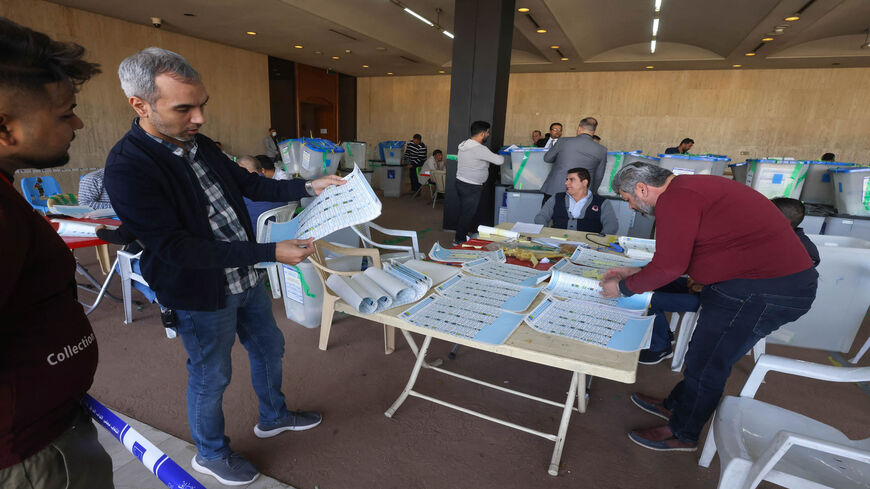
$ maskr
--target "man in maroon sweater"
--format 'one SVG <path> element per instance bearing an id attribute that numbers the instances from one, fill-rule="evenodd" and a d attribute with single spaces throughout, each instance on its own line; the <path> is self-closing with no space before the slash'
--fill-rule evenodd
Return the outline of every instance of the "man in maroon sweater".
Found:
<path id="1" fill-rule="evenodd" d="M 630 439 L 641 446 L 660 451 L 694 451 L 702 428 L 716 409 L 732 366 L 761 339 L 784 324 L 794 321 L 808 311 L 815 297 L 818 275 L 807 252 L 788 221 L 775 205 L 750 187 L 719 176 L 693 175 L 676 176 L 666 169 L 642 163 L 633 163 L 620 170 L 613 183 L 633 209 L 647 215 L 656 215 L 656 254 L 645 268 L 619 268 L 608 270 L 601 283 L 605 297 L 625 296 L 654 290 L 685 274 L 705 286 L 701 294 L 701 311 L 685 362 L 684 378 L 665 399 L 639 394 L 632 394 L 632 401 L 643 410 L 668 420 L 666 425 L 629 433 Z"/>
<path id="2" fill-rule="evenodd" d="M 76 297 L 75 261 L 63 241 L 44 218 L 37 214 L 13 187 L 14 171 L 24 168 L 49 168 L 63 165 L 70 159 L 67 152 L 76 131 L 84 126 L 74 112 L 76 88 L 99 71 L 97 65 L 82 60 L 83 47 L 54 41 L 44 35 L 0 17 L 0 413 L 0 487 L 12 489 L 27 488 L 113 488 L 111 460 L 98 442 L 94 425 L 79 403 L 92 383 L 98 357 L 95 335 Z"/>

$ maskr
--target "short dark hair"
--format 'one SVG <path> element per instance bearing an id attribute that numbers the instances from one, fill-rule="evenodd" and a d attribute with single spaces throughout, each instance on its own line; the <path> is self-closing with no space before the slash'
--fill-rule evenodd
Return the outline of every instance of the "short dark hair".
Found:
<path id="1" fill-rule="evenodd" d="M 821 158 L 821 161 L 832 161 L 830 162 L 836 161 L 835 158 L 836 158 L 834 153 L 827 152 L 829 153 L 824 153 Z"/>
<path id="2" fill-rule="evenodd" d="M 684 138 L 681 142 L 680 144 L 693 144 L 695 143 L 693 139 L 689 138 Z"/>
<path id="3" fill-rule="evenodd" d="M 471 124 L 470 131 L 472 137 L 477 135 L 491 128 L 491 123 L 484 121 L 476 121 Z"/>
<path id="4" fill-rule="evenodd" d="M 573 174 L 571 173 L 577 174 L 580 180 L 584 180 L 591 181 L 591 177 L 589 172 L 586 168 L 580 167 L 569 169 L 566 173 L 566 178 L 568 174 Z"/>
<path id="5" fill-rule="evenodd" d="M 533 130 L 532 133 L 533 134 L 535 133 L 542 134 L 540 130 Z"/>
<path id="6" fill-rule="evenodd" d="M 790 220 L 792 228 L 797 228 L 803 220 L 805 215 L 805 206 L 800 200 L 783 197 L 778 197 L 771 200 L 784 215 Z"/>
<path id="7" fill-rule="evenodd" d="M 549 126 L 549 130 L 552 130 L 554 126 L 558 126 L 563 127 L 562 123 L 554 122 Z"/>
<path id="8" fill-rule="evenodd" d="M 264 154 L 260 154 L 255 156 L 264 170 L 268 170 L 270 171 L 275 170 L 275 164 L 274 160 L 270 157 Z"/>
<path id="9" fill-rule="evenodd" d="M 55 41 L 44 34 L 18 24 L 0 16 L 0 89 L 20 90 L 32 93 L 41 93 L 46 83 L 70 82 L 75 90 L 94 75 L 100 73 L 99 65 L 82 60 L 85 50 L 80 44 Z"/>
<path id="10" fill-rule="evenodd" d="M 420 134 L 419 134 L 415 134 L 412 136 L 412 140 L 415 139 L 420 139 L 421 141 L 422 137 Z"/>
<path id="11" fill-rule="evenodd" d="M 597 130 L 598 121 L 592 117 L 584 117 L 579 123 L 579 127 L 588 130 L 593 131 Z"/>
<path id="12" fill-rule="evenodd" d="M 442 154 L 442 151 L 439 149 L 435 149 L 432 153 L 433 156 L 437 154 Z"/>

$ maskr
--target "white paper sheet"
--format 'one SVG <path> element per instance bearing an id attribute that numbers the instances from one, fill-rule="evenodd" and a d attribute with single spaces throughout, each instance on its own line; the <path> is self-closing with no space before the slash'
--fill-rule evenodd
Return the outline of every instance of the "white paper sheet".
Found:
<path id="1" fill-rule="evenodd" d="M 601 280 L 605 270 L 598 268 L 574 264 L 569 260 L 564 258 L 560 260 L 550 268 L 551 272 L 559 271 L 565 273 L 597 280 Z"/>
<path id="2" fill-rule="evenodd" d="M 96 228 L 101 225 L 97 223 L 75 221 L 59 219 L 52 219 L 53 222 L 58 224 L 58 235 L 65 237 L 96 237 Z M 105 226 L 109 229 L 116 229 L 116 226 Z"/>
<path id="3" fill-rule="evenodd" d="M 300 277 L 300 273 L 297 267 L 284 264 L 282 264 L 282 273 L 285 284 L 285 296 L 296 302 L 303 304 L 304 302 L 304 293 Z"/>
<path id="4" fill-rule="evenodd" d="M 543 271 L 532 268 L 525 267 L 482 258 L 462 265 L 462 269 L 467 273 L 481 277 L 506 283 L 531 287 L 547 279 L 550 275 L 550 271 Z"/>
<path id="5" fill-rule="evenodd" d="M 609 349 L 628 352 L 648 348 L 651 337 L 654 316 L 640 316 L 629 314 L 623 311 L 598 304 L 579 301 L 559 301 L 548 297 L 526 317 L 525 321 L 529 326 L 538 331 L 588 343 Z"/>
<path id="6" fill-rule="evenodd" d="M 544 226 L 540 224 L 518 222 L 512 227 L 511 231 L 522 234 L 532 235 L 536 235 L 540 233 Z"/>

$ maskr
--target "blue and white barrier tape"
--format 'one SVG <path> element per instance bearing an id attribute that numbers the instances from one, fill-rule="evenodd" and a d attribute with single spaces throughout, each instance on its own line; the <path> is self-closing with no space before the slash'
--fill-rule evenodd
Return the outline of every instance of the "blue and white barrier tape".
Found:
<path id="1" fill-rule="evenodd" d="M 142 435 L 122 420 L 114 413 L 89 395 L 85 395 L 82 403 L 92 417 L 116 438 L 153 473 L 165 484 L 171 489 L 204 489 L 206 488 Z"/>

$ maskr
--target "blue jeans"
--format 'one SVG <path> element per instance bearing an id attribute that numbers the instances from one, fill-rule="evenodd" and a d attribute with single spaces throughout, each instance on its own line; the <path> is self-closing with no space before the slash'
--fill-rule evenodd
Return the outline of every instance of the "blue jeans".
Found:
<path id="1" fill-rule="evenodd" d="M 259 423 L 281 422 L 289 415 L 281 389 L 282 381 L 282 359 L 284 351 L 284 338 L 273 317 L 271 300 L 261 280 L 256 286 L 242 293 L 227 296 L 225 308 L 214 311 L 197 311 L 177 310 L 178 322 L 177 332 L 182 340 L 189 357 L 187 364 L 189 376 L 187 392 L 187 407 L 190 429 L 200 457 L 207 460 L 222 459 L 230 453 L 229 438 L 225 436 L 222 403 L 223 394 L 231 379 L 231 351 L 237 335 L 248 352 L 253 386 L 259 401 Z"/>
<path id="2" fill-rule="evenodd" d="M 650 302 L 649 315 L 656 315 L 649 350 L 656 352 L 667 351 L 671 348 L 670 340 L 672 336 L 669 322 L 666 318 L 665 312 L 678 312 L 697 311 L 700 304 L 700 294 L 690 293 L 688 289 L 688 282 L 685 277 L 681 277 L 676 280 L 654 291 Z"/>
<path id="3" fill-rule="evenodd" d="M 683 441 L 697 442 L 700 432 L 717 407 L 733 365 L 760 340 L 784 324 L 795 321 L 806 313 L 815 299 L 818 275 L 813 267 L 801 272 L 773 279 L 736 279 L 705 286 L 701 294 L 701 312 L 685 360 L 684 380 L 675 387 L 665 401 L 665 406 L 673 412 L 668 425 L 677 438 Z"/>

